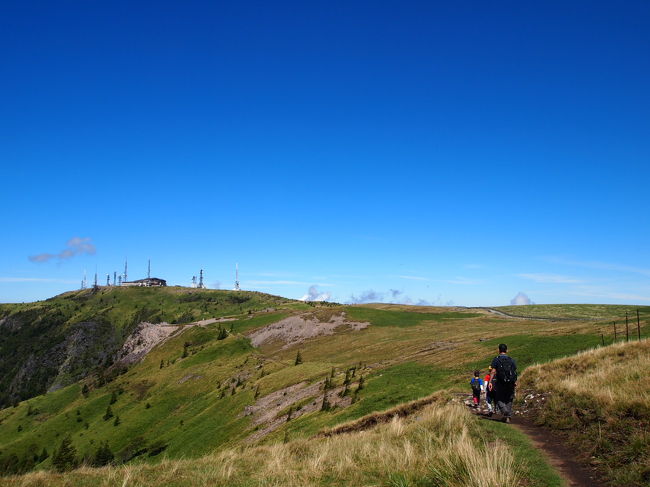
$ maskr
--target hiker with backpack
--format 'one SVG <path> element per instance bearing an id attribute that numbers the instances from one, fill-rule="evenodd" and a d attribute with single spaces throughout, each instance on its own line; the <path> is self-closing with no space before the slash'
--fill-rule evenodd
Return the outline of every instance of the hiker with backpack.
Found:
<path id="1" fill-rule="evenodd" d="M 512 415 L 512 405 L 514 397 L 517 379 L 516 362 L 511 357 L 507 355 L 507 344 L 498 344 L 499 354 L 492 361 L 491 381 L 493 388 L 493 396 L 496 410 L 502 413 L 504 422 L 509 423 Z"/>
<path id="2" fill-rule="evenodd" d="M 481 392 L 483 389 L 483 383 L 484 385 L 483 379 L 480 378 L 480 371 L 475 369 L 474 375 L 470 381 L 471 389 L 472 387 L 473 401 L 473 407 L 479 407 L 480 401 Z"/>

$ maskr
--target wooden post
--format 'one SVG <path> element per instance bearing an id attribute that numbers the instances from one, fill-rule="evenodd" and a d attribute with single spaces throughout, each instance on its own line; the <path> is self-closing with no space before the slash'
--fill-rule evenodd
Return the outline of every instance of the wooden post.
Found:
<path id="1" fill-rule="evenodd" d="M 604 336 L 605 335 L 601 334 L 601 340 L 603 348 L 605 345 Z"/>
<path id="2" fill-rule="evenodd" d="M 640 319 L 639 312 L 638 308 L 636 312 L 637 314 L 637 328 L 638 338 L 639 342 L 641 340 L 640 325 Z"/>
<path id="3" fill-rule="evenodd" d="M 628 318 L 628 312 L 626 312 L 626 342 L 629 342 L 629 335 Z"/>
<path id="4" fill-rule="evenodd" d="M 616 323 L 617 322 L 613 321 L 614 333 L 614 342 L 618 341 L 617 340 L 617 334 Z"/>

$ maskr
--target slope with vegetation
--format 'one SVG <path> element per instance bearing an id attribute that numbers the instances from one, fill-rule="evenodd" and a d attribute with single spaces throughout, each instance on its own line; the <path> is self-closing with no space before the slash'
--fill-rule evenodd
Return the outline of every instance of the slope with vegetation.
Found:
<path id="1" fill-rule="evenodd" d="M 52 469 L 66 470 L 80 465 L 125 464 L 96 470 L 85 468 L 71 475 L 90 485 L 100 485 L 108 479 L 154 471 L 162 476 L 181 469 L 191 475 L 245 446 L 253 457 L 269 451 L 313 452 L 313 457 L 294 454 L 295 469 L 308 471 L 326 455 L 309 439 L 330 428 L 442 390 L 465 390 L 467 374 L 475 368 L 485 368 L 499 341 L 508 341 L 522 368 L 596 346 L 607 326 L 598 320 L 549 322 L 497 317 L 487 311 L 428 307 L 311 305 L 255 293 L 178 290 L 138 290 L 150 303 L 171 301 L 160 316 L 151 320 L 180 321 L 179 330 L 153 349 L 142 360 L 129 366 L 99 367 L 82 380 L 0 411 L 0 469 L 8 474 L 39 470 L 44 472 L 14 479 L 20 485 L 48 485 L 69 478 L 51 473 Z M 394 485 L 425 485 L 432 472 L 413 467 L 413 476 L 403 481 L 367 469 L 373 462 L 357 464 L 359 478 Z M 502 435 L 515 458 L 523 447 L 521 438 L 510 437 L 498 426 L 474 428 L 463 415 L 463 427 L 492 443 Z M 549 481 L 535 480 L 544 462 L 518 459 L 523 465 L 520 475 L 532 486 L 559 485 Z M 235 457 L 227 472 L 243 486 L 248 463 Z M 314 472 L 297 475 L 296 480 L 323 486 L 336 480 Z M 108 305 L 102 312 L 126 316 L 142 306 L 136 298 L 129 307 L 124 305 L 118 313 Z M 430 463 L 434 451 L 418 461 L 452 471 L 454 466 Z M 122 300 L 111 296 L 117 289 L 102 291 L 103 303 Z M 416 432 L 419 413 L 407 422 Z M 77 312 L 97 321 L 82 305 Z M 213 319 L 189 327 L 186 322 Z M 193 313 L 181 320 L 173 313 Z M 133 326 L 133 316 L 121 322 Z M 249 302 L 233 302 L 248 295 Z M 27 305 L 13 305 L 12 313 Z M 482 452 L 480 441 L 472 451 Z M 146 466 L 160 463 L 159 470 Z M 386 455 L 394 444 L 387 442 Z M 445 485 L 462 485 L 450 480 Z M 220 298 L 218 304 L 206 298 Z M 253 347 L 250 335 L 257 336 Z M 214 466 L 214 476 L 222 475 Z"/>
<path id="2" fill-rule="evenodd" d="M 172 287 L 168 288 L 127 288 L 116 287 L 69 292 L 44 301 L 24 304 L 0 304 L 0 408 L 73 383 L 83 378 L 95 369 L 109 367 L 124 342 L 140 322 L 185 323 L 210 317 L 221 316 L 286 304 L 289 300 L 261 293 L 214 291 Z"/>
<path id="3" fill-rule="evenodd" d="M 522 399 L 534 395 L 545 400 L 534 399 L 532 416 L 537 422 L 559 432 L 587 462 L 596 467 L 614 485 L 637 487 L 650 485 L 650 340 L 644 340 L 617 344 L 580 353 L 576 355 L 527 369 L 521 379 L 520 387 L 529 392 Z"/>

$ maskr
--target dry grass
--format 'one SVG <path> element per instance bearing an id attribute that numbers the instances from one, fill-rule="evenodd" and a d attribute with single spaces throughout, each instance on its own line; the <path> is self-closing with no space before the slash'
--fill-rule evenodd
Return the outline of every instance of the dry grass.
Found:
<path id="1" fill-rule="evenodd" d="M 506 445 L 498 442 L 487 445 L 476 431 L 467 411 L 457 403 L 442 406 L 430 405 L 419 411 L 418 415 L 408 419 L 395 416 L 391 421 L 369 430 L 309 440 L 301 440 L 280 444 L 227 450 L 195 460 L 168 460 L 158 465 L 140 465 L 95 469 L 83 468 L 64 475 L 41 472 L 6 479 L 11 486 L 29 487 L 46 486 L 179 486 L 183 485 L 204 486 L 271 486 L 302 487 L 332 485 L 367 486 L 410 486 L 426 484 L 450 487 L 513 487 L 519 484 L 520 474 L 514 463 L 513 456 Z"/>
<path id="2" fill-rule="evenodd" d="M 520 385 L 522 390 L 531 389 L 547 394 L 548 398 L 536 413 L 537 421 L 558 430 L 563 430 L 566 437 L 587 460 L 599 469 L 612 484 L 629 487 L 650 485 L 650 387 L 650 339 L 638 342 L 622 343 L 592 350 L 546 364 L 528 368 L 521 378 Z"/>

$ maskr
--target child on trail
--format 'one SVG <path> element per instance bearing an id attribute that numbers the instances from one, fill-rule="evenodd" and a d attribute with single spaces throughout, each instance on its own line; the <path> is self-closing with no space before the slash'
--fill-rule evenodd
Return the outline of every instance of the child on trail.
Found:
<path id="1" fill-rule="evenodd" d="M 484 384 L 483 379 L 480 378 L 480 371 L 475 369 L 474 373 L 474 377 L 471 379 L 470 384 L 472 388 L 473 400 L 473 407 L 479 407 L 480 401 L 481 392 Z"/>
<path id="2" fill-rule="evenodd" d="M 491 379 L 491 374 L 492 366 L 489 366 L 488 371 L 484 379 L 485 401 L 489 413 L 493 413 L 493 397 Z"/>

